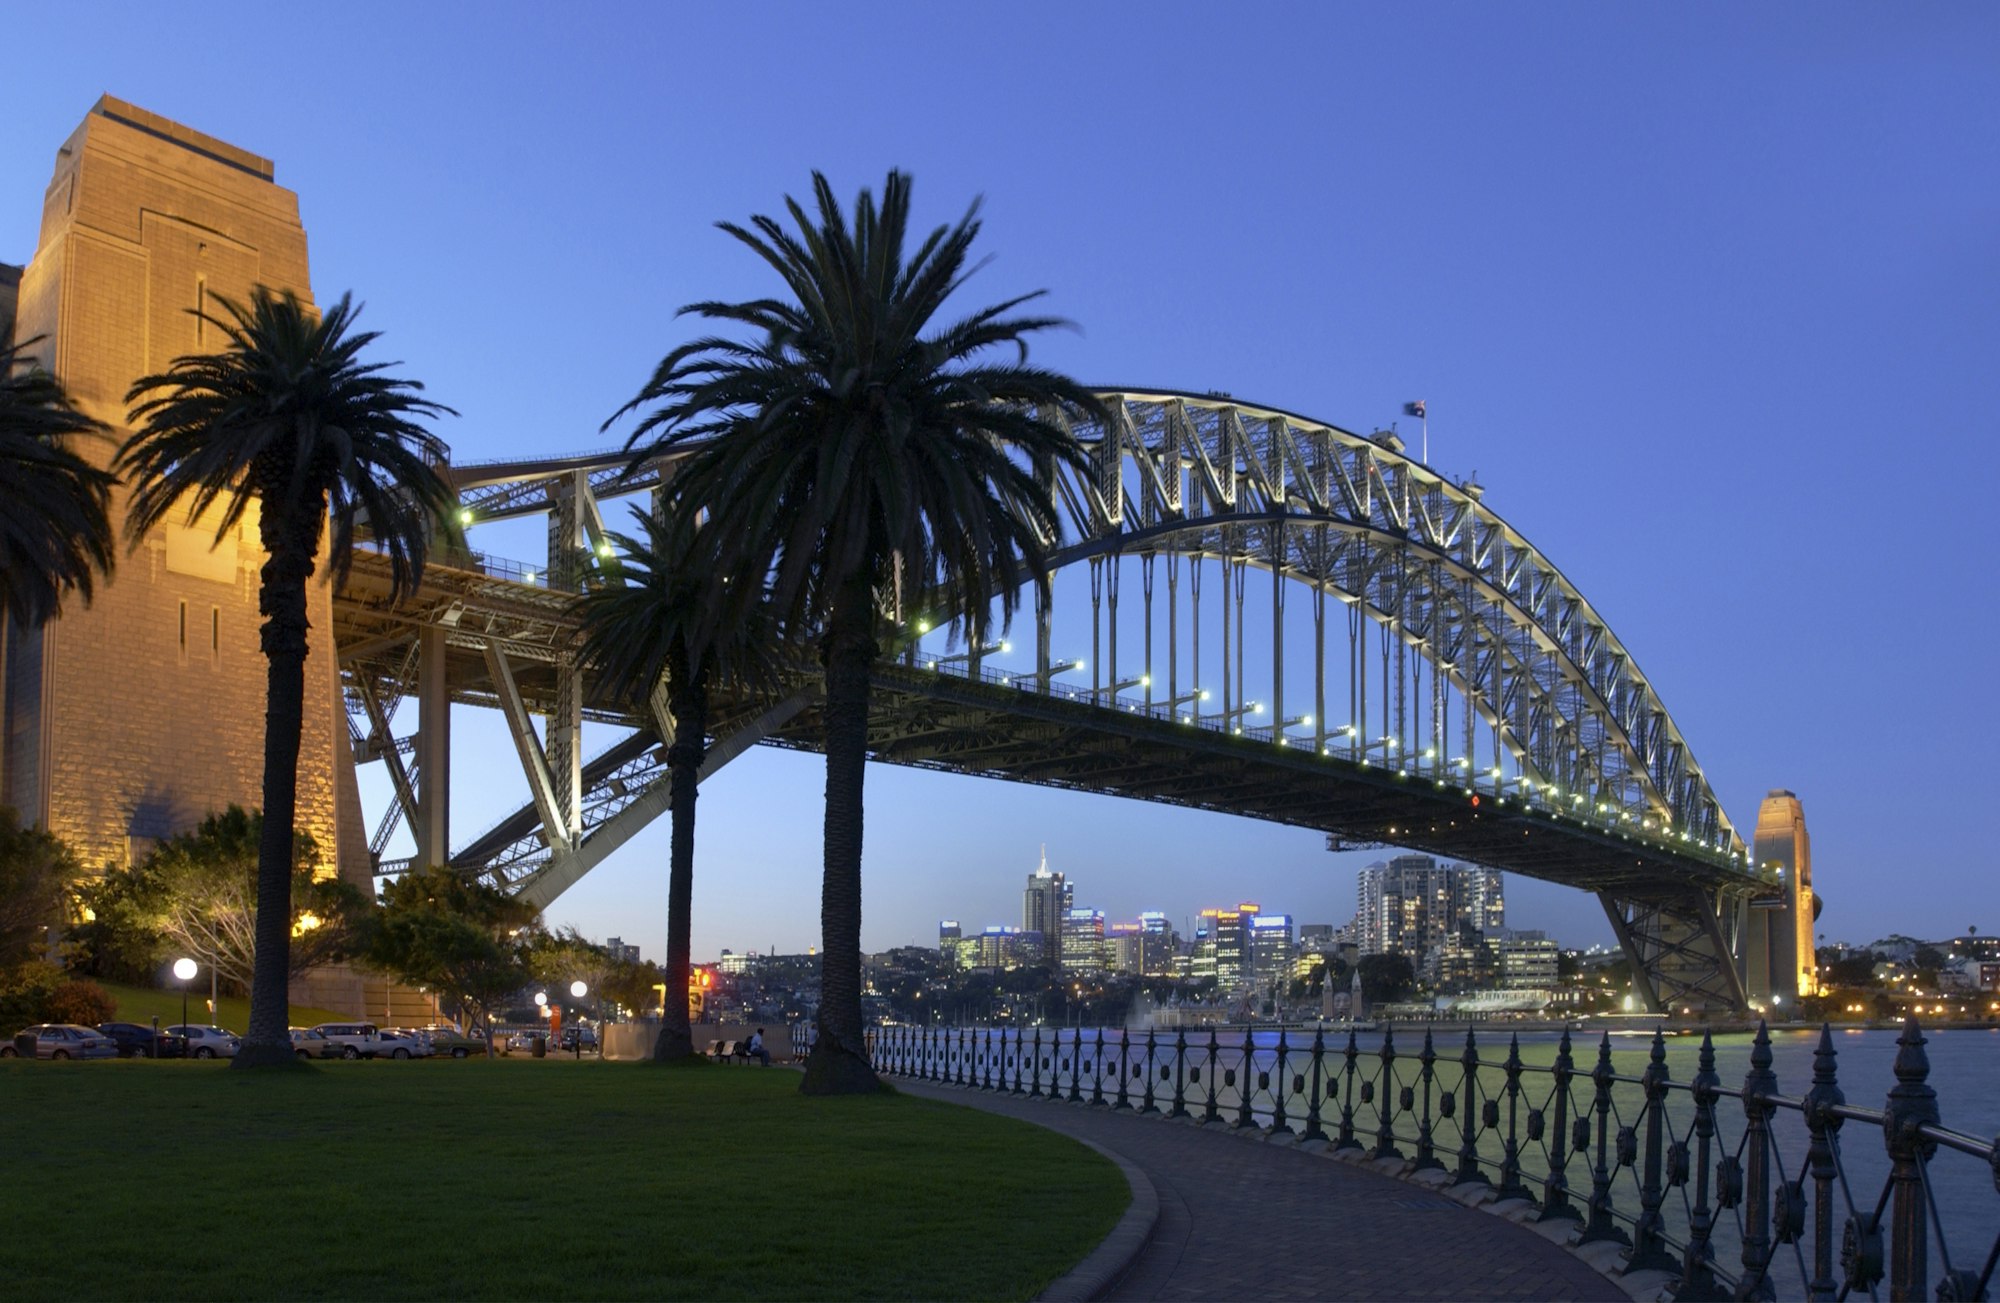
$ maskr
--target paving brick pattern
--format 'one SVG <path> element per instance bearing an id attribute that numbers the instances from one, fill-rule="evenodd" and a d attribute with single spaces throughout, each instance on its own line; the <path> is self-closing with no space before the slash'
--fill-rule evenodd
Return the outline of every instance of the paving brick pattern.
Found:
<path id="1" fill-rule="evenodd" d="M 1129 1270 L 1100 1297 L 1117 1300 L 1297 1299 L 1472 1300 L 1627 1300 L 1625 1292 L 1573 1255 L 1531 1231 L 1421 1187 L 1290 1146 L 1267 1144 L 1224 1130 L 1093 1108 L 896 1079 L 897 1089 L 1025 1120 L 1096 1144 L 1125 1158 L 1146 1172 L 1160 1196 L 1160 1219 Z"/>

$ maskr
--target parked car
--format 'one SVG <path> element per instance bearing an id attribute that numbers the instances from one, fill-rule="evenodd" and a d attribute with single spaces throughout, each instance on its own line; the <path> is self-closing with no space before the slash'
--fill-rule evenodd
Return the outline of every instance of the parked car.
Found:
<path id="1" fill-rule="evenodd" d="M 111 1038 L 92 1028 L 73 1024 L 39 1024 L 22 1029 L 15 1040 L 0 1046 L 0 1057 L 16 1057 L 25 1042 L 20 1038 L 33 1037 L 35 1044 L 34 1056 L 39 1059 L 64 1060 L 118 1057 L 118 1044 Z"/>
<path id="2" fill-rule="evenodd" d="M 384 1029 L 378 1032 L 382 1046 L 377 1056 L 395 1059 L 406 1059 L 430 1057 L 433 1052 L 428 1038 L 407 1029 Z"/>
<path id="3" fill-rule="evenodd" d="M 560 1049 L 565 1052 L 577 1052 L 580 1043 L 583 1050 L 595 1052 L 598 1047 L 598 1039 L 595 1029 L 588 1027 L 568 1026 L 561 1031 Z"/>
<path id="4" fill-rule="evenodd" d="M 464 1034 L 457 1028 L 448 1024 L 438 1024 L 424 1029 L 436 1054 L 462 1059 L 472 1054 L 484 1054 L 486 1047 L 484 1040 L 477 1037 Z"/>
<path id="5" fill-rule="evenodd" d="M 381 1036 L 378 1027 L 368 1023 L 322 1023 L 312 1029 L 341 1046 L 341 1056 L 348 1059 L 373 1058 L 382 1052 Z"/>
<path id="6" fill-rule="evenodd" d="M 290 1038 L 298 1057 L 308 1059 L 324 1059 L 341 1057 L 344 1047 L 316 1029 L 307 1029 L 294 1027 L 289 1029 Z"/>
<path id="7" fill-rule="evenodd" d="M 117 1045 L 119 1057 L 177 1057 L 182 1049 L 181 1039 L 151 1026 L 128 1022 L 99 1023 L 96 1030 L 112 1039 Z"/>
<path id="8" fill-rule="evenodd" d="M 240 1048 L 241 1038 L 225 1029 L 211 1025 L 174 1025 L 164 1029 L 168 1034 L 185 1038 L 190 1056 L 198 1059 L 233 1058 Z"/>

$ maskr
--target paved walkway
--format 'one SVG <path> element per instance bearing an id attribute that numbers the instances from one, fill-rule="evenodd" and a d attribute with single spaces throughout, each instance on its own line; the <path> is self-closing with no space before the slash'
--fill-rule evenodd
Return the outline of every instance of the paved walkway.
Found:
<path id="1" fill-rule="evenodd" d="M 1222 1129 L 895 1078 L 897 1090 L 1014 1117 L 1093 1143 L 1138 1167 L 1156 1188 L 1159 1218 L 1128 1270 L 1097 1297 L 1116 1300 L 1309 1299 L 1594 1300 L 1628 1303 L 1626 1292 L 1563 1248 L 1496 1215 L 1468 1208 L 1441 1193 L 1291 1146 L 1265 1144 Z"/>

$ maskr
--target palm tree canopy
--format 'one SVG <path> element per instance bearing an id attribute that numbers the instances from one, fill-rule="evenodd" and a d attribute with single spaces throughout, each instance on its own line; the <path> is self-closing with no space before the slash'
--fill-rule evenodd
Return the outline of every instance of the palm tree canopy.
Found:
<path id="1" fill-rule="evenodd" d="M 445 515 L 452 493 L 441 471 L 448 449 L 417 420 L 455 411 L 420 396 L 421 383 L 384 374 L 397 363 L 363 362 L 358 357 L 379 333 L 351 330 L 359 310 L 347 295 L 318 316 L 288 290 L 278 295 L 261 286 L 247 307 L 216 294 L 223 315 L 196 313 L 222 331 L 229 344 L 222 352 L 178 357 L 167 372 L 142 377 L 130 388 L 131 420 L 140 429 L 122 448 L 117 465 L 136 485 L 125 527 L 135 543 L 186 499 L 190 519 L 221 503 L 217 540 L 237 524 L 252 497 L 264 514 L 310 532 L 315 549 L 321 524 L 331 512 L 333 575 L 345 579 L 357 517 L 390 559 L 394 591 L 408 591 L 420 578 L 430 527 Z"/>
<path id="2" fill-rule="evenodd" d="M 787 199 L 793 231 L 771 217 L 718 225 L 777 271 L 791 298 L 690 304 L 681 313 L 740 328 L 741 337 L 702 337 L 665 356 L 646 387 L 618 414 L 648 408 L 627 446 L 649 456 L 678 445 L 700 445 L 675 478 L 684 501 L 708 505 L 725 527 L 708 531 L 718 569 L 729 576 L 769 575 L 769 599 L 793 627 L 807 627 L 832 595 L 857 583 L 887 586 L 900 559 L 907 597 L 922 603 L 950 588 L 952 612 L 977 639 L 996 600 L 1010 617 L 1025 582 L 1044 583 L 1044 559 L 1060 533 L 1045 475 L 1052 462 L 1080 464 L 1084 456 L 1062 422 L 1062 407 L 1098 412 L 1095 396 L 1063 375 L 1026 364 L 1028 335 L 1065 324 L 1060 318 L 1014 314 L 1041 293 L 1016 297 L 942 326 L 934 324 L 946 299 L 976 270 L 967 253 L 980 228 L 977 201 L 955 226 L 936 228 L 906 257 L 911 187 L 907 174 L 890 172 L 879 207 L 864 188 L 849 221 L 823 174 L 813 174 L 817 216 Z M 754 595 L 735 593 L 724 618 L 736 618 Z M 1014 351 L 1008 362 L 983 360 L 996 347 Z"/>
<path id="3" fill-rule="evenodd" d="M 0 346 L 0 609 L 22 625 L 33 626 L 55 615 L 65 594 L 74 590 L 87 604 L 92 595 L 94 574 L 111 572 L 116 554 L 108 504 L 115 477 L 65 446 L 68 437 L 103 429 L 101 424 L 73 408 L 58 380 L 23 356 L 39 338 Z"/>
<path id="4" fill-rule="evenodd" d="M 710 620 L 716 578 L 682 524 L 689 513 L 652 513 L 634 508 L 638 535 L 607 532 L 617 552 L 607 567 L 607 579 L 578 597 L 575 608 L 583 629 L 578 653 L 580 662 L 595 674 L 599 691 L 618 702 L 643 703 L 665 675 L 718 676 L 755 687 L 775 685 L 784 670 L 779 630 L 762 603 L 751 608 L 749 618 L 731 624 L 728 638 L 714 636 Z"/>

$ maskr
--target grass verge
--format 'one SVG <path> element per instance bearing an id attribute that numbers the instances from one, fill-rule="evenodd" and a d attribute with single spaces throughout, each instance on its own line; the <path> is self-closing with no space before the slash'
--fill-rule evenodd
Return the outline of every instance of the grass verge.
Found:
<path id="1" fill-rule="evenodd" d="M 1129 1196 L 1116 1166 L 1071 1140 L 1027 1124 L 908 1096 L 802 1098 L 795 1073 L 745 1068 L 671 1072 L 640 1065 L 561 1061 L 326 1063 L 302 1074 L 234 1074 L 215 1064 L 139 1060 L 57 1064 L 0 1061 L 1 1224 L 23 1252 L 8 1267 L 8 1293 L 21 1297 L 184 1298 L 1029 1298 L 1095 1247 L 1121 1216 Z"/>
<path id="2" fill-rule="evenodd" d="M 144 1024 L 158 1016 L 162 1027 L 182 1022 L 182 998 L 180 990 L 164 991 L 104 982 L 104 989 L 117 1003 L 117 1020 Z M 196 1024 L 216 1024 L 239 1034 L 247 1030 L 249 1013 L 248 997 L 222 996 L 213 1018 L 207 1012 L 207 989 L 205 983 L 201 989 L 190 991 L 186 1007 L 189 1021 Z M 290 1006 L 288 1025 L 310 1027 L 325 1022 L 356 1021 L 353 1017 L 332 1011 L 302 1006 Z"/>

